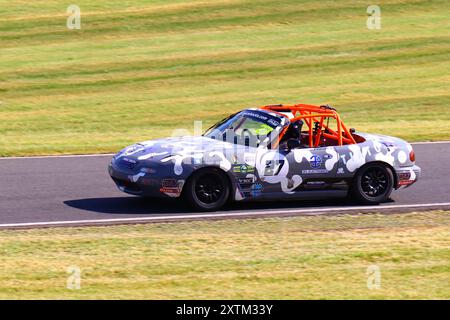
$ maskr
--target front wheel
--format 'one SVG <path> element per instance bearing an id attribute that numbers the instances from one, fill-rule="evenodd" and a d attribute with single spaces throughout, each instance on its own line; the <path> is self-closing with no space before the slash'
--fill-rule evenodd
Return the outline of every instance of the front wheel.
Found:
<path id="1" fill-rule="evenodd" d="M 361 203 L 375 205 L 387 201 L 393 189 L 394 179 L 391 169 L 381 164 L 370 164 L 359 170 L 354 179 L 353 184 L 351 189 L 351 193 L 354 199 Z"/>
<path id="2" fill-rule="evenodd" d="M 228 180 L 224 173 L 220 169 L 212 168 L 202 169 L 199 171 L 194 173 L 188 180 L 184 190 L 184 194 L 185 198 L 193 208 L 202 211 L 214 211 L 220 209 L 227 201 L 229 197 L 230 191 Z"/>

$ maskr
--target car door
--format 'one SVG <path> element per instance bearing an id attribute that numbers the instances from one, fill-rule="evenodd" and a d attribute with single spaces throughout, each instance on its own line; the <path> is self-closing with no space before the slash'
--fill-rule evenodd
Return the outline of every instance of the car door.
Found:
<path id="1" fill-rule="evenodd" d="M 292 178 L 297 175 L 301 177 L 301 188 L 297 187 L 296 190 L 302 190 L 328 188 L 329 182 L 336 177 L 337 163 L 339 159 L 339 155 L 333 147 L 320 147 L 318 148 L 298 148 L 288 151 L 285 156 L 289 164 L 289 174 Z"/>
<path id="2" fill-rule="evenodd" d="M 257 159 L 257 170 L 259 178 L 263 183 L 264 193 L 277 193 L 282 192 L 291 194 L 300 189 L 305 185 L 313 187 L 321 187 L 327 179 L 334 178 L 336 173 L 336 167 L 335 163 L 338 159 L 338 155 L 329 148 L 299 148 L 291 150 L 267 150 L 258 154 Z"/>

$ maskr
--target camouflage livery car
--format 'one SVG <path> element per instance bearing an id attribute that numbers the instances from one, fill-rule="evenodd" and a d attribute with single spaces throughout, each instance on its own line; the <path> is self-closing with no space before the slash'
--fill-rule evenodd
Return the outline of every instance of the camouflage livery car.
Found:
<path id="1" fill-rule="evenodd" d="M 138 143 L 124 149 L 114 156 L 109 167 L 109 172 L 119 189 L 133 195 L 152 197 L 182 197 L 198 210 L 208 211 L 220 209 L 227 201 L 244 201 L 260 199 L 319 199 L 351 196 L 362 204 L 376 204 L 386 201 L 393 190 L 409 186 L 418 180 L 420 168 L 415 165 L 415 156 L 411 145 L 399 138 L 359 132 L 347 128 L 334 108 L 327 106 L 299 105 L 273 105 L 243 110 L 222 120 L 206 131 L 202 136 L 184 137 L 175 137 Z"/>

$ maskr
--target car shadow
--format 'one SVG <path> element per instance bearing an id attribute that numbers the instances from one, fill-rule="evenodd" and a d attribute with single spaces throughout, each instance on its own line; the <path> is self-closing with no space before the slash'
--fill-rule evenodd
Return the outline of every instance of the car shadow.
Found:
<path id="1" fill-rule="evenodd" d="M 99 213 L 114 214 L 160 214 L 183 213 L 190 212 L 183 203 L 169 199 L 156 199 L 136 197 L 112 197 L 108 198 L 93 198 L 69 200 L 62 203 L 70 207 L 82 210 L 95 212 Z"/>
<path id="2" fill-rule="evenodd" d="M 109 198 L 93 198 L 69 200 L 63 202 L 67 206 L 81 210 L 107 214 L 166 214 L 189 213 L 194 212 L 182 201 L 175 199 L 158 199 L 135 197 L 113 197 Z M 275 201 L 238 202 L 227 205 L 221 212 L 231 211 L 278 209 L 297 209 L 335 207 L 349 206 L 361 206 L 346 198 L 340 199 L 308 201 L 304 200 Z"/>

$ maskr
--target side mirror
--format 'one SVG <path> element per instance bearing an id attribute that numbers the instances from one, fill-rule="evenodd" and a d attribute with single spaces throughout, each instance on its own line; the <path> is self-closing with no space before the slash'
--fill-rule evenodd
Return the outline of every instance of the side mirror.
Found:
<path id="1" fill-rule="evenodd" d="M 289 139 L 287 142 L 287 143 L 288 150 L 297 149 L 295 148 L 300 148 L 301 144 L 299 140 L 295 139 Z"/>

